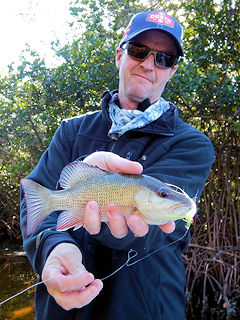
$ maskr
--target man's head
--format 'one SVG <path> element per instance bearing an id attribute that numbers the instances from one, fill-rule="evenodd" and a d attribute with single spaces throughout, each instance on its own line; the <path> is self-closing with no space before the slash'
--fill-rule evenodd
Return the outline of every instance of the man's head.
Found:
<path id="1" fill-rule="evenodd" d="M 164 90 L 165 86 L 177 69 L 177 63 L 179 56 L 183 56 L 183 50 L 181 42 L 182 34 L 182 27 L 174 18 L 161 11 L 137 13 L 132 19 L 116 51 L 116 65 L 119 70 L 119 75 L 120 79 L 119 86 L 119 96 L 122 107 L 131 109 L 136 108 L 138 104 L 148 98 L 153 103 L 159 99 Z"/>
<path id="2" fill-rule="evenodd" d="M 160 11 L 155 11 L 141 12 L 133 16 L 121 40 L 119 45 L 120 47 L 125 43 L 129 42 L 135 37 L 146 31 L 152 30 L 156 30 L 161 31 L 166 33 L 173 39 L 175 43 L 177 48 L 178 56 L 183 56 L 184 54 L 182 45 L 182 41 L 183 29 L 181 25 L 174 17 L 170 16 L 162 10 Z"/>

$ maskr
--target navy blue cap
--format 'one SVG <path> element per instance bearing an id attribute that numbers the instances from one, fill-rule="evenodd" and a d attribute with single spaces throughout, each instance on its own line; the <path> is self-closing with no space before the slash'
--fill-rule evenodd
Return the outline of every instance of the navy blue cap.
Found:
<path id="1" fill-rule="evenodd" d="M 183 56 L 184 54 L 182 43 L 183 29 L 180 23 L 173 17 L 169 15 L 162 10 L 160 11 L 155 11 L 141 12 L 133 16 L 127 28 L 125 33 L 120 42 L 119 46 L 129 41 L 136 36 L 145 31 L 151 30 L 155 30 L 164 31 L 172 37 L 176 44 L 179 56 Z"/>

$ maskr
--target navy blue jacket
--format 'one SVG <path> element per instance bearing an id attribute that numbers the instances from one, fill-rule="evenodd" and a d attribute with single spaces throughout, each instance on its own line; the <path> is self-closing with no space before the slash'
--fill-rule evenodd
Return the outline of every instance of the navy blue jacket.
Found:
<path id="1" fill-rule="evenodd" d="M 139 253 L 135 259 L 145 256 L 157 248 L 163 248 L 151 256 L 132 266 L 126 266 L 113 276 L 104 281 L 104 287 L 100 294 L 88 305 L 80 309 L 74 309 L 68 312 L 62 309 L 47 292 L 45 285 L 37 286 L 35 300 L 36 320 L 65 319 L 98 320 L 151 320 L 185 320 L 185 271 L 181 254 L 188 244 L 190 235 L 186 234 L 182 239 L 167 247 L 163 247 L 181 238 L 186 231 L 185 223 L 180 220 L 176 222 L 176 230 L 171 234 L 165 234 L 156 226 L 150 226 L 150 231 L 145 237 L 137 238 L 129 231 L 128 235 L 122 239 L 117 239 L 112 236 L 106 224 L 102 224 L 101 233 L 92 237 L 84 228 L 74 231 L 59 232 L 55 231 L 57 216 L 57 211 L 51 214 L 30 237 L 25 238 L 26 214 L 25 200 L 22 195 L 21 202 L 21 225 L 24 248 L 35 271 L 41 275 L 45 261 L 52 249 L 61 242 L 68 242 L 76 244 L 83 253 L 83 262 L 87 270 L 93 273 L 96 278 L 102 278 L 113 272 L 127 260 L 129 249 L 135 249 Z M 211 143 L 205 135 L 184 122 L 179 118 L 177 108 L 172 103 L 169 110 L 158 119 L 145 127 L 127 132 L 117 140 L 113 140 L 107 136 L 111 123 L 108 113 L 108 104 L 112 95 L 108 91 L 103 97 L 102 110 L 63 121 L 51 142 L 49 147 L 42 156 L 38 164 L 28 177 L 51 189 L 55 189 L 61 172 L 64 166 L 77 159 L 81 159 L 90 154 L 97 151 L 109 151 L 126 158 L 140 162 L 143 166 L 145 174 L 152 176 L 168 183 L 174 184 L 182 188 L 192 197 L 200 195 L 214 159 L 214 151 Z M 148 101 L 138 107 L 144 110 Z"/>

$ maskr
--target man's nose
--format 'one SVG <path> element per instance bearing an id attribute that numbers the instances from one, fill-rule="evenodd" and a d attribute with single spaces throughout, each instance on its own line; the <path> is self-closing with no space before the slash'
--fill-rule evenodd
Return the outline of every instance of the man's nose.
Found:
<path id="1" fill-rule="evenodd" d="M 141 62 L 141 65 L 147 69 L 153 70 L 155 66 L 155 62 L 154 55 L 152 52 L 145 60 Z"/>

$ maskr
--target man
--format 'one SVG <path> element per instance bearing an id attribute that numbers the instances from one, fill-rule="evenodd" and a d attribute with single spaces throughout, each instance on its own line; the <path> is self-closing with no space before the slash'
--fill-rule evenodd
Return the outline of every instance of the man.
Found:
<path id="1" fill-rule="evenodd" d="M 104 93 L 102 103 L 102 111 L 64 121 L 56 133 L 50 145 L 29 177 L 50 189 L 54 189 L 64 166 L 77 159 L 110 171 L 138 174 L 142 172 L 168 183 L 174 184 L 182 188 L 192 197 L 200 195 L 212 164 L 214 156 L 212 145 L 205 135 L 185 123 L 179 118 L 176 106 L 164 100 L 161 96 L 167 83 L 176 71 L 179 56 L 183 56 L 181 24 L 163 11 L 141 12 L 134 16 L 116 51 L 116 65 L 119 70 L 119 90 Z M 98 205 L 94 200 L 88 203 L 84 217 L 84 227 L 74 231 L 56 232 L 57 211 L 50 215 L 30 237 L 25 237 L 26 219 L 26 210 L 24 196 L 22 196 L 21 207 L 21 225 L 25 249 L 34 269 L 48 282 L 37 287 L 35 300 L 36 306 L 36 319 L 94 319 L 115 320 L 152 319 L 185 320 L 185 301 L 184 296 L 185 272 L 181 255 L 190 240 L 183 221 L 172 222 L 162 226 L 148 226 L 138 215 L 132 215 L 126 220 L 114 204 L 110 204 L 107 211 L 108 224 L 101 224 Z M 126 266 L 104 281 L 100 279 L 111 274 L 126 262 L 130 249 L 137 250 L 139 259 L 159 248 L 161 249 L 143 260 L 131 266 Z"/>

